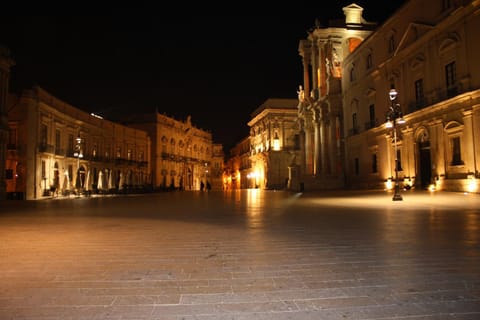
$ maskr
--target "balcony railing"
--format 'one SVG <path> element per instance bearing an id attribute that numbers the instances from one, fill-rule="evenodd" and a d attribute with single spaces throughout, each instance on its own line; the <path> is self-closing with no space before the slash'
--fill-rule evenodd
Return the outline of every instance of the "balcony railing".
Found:
<path id="1" fill-rule="evenodd" d="M 40 145 L 39 143 L 38 150 L 39 152 L 50 153 L 54 154 L 55 148 L 53 145 L 45 144 L 41 143 Z"/>

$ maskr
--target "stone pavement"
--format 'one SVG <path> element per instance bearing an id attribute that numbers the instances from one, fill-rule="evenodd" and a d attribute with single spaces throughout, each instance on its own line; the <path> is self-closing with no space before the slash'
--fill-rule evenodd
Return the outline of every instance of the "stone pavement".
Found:
<path id="1" fill-rule="evenodd" d="M 72 319 L 168 319 L 302 320 L 309 319 L 480 319 L 480 196 L 451 193 L 405 192 L 403 201 L 391 201 L 391 195 L 383 192 L 330 192 L 297 194 L 276 191 L 242 190 L 227 192 L 182 192 L 115 197 L 56 200 L 0 202 L 0 319 L 65 320 Z"/>

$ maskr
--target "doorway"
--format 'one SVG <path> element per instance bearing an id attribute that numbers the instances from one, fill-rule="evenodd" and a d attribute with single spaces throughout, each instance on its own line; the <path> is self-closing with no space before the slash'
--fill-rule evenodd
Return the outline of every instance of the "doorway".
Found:
<path id="1" fill-rule="evenodd" d="M 431 161 L 430 142 L 428 141 L 419 142 L 419 160 L 420 180 L 420 184 L 422 189 L 428 189 L 431 183 L 432 173 Z"/>

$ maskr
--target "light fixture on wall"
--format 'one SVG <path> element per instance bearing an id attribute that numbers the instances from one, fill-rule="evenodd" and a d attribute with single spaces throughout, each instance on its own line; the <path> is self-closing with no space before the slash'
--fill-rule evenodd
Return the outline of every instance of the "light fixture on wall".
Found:
<path id="1" fill-rule="evenodd" d="M 277 131 L 275 131 L 273 141 L 273 150 L 275 151 L 279 151 L 280 149 L 280 143 Z"/>

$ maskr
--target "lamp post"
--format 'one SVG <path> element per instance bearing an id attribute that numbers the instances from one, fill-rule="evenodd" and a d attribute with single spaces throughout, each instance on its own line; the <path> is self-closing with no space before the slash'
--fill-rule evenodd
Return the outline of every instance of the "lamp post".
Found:
<path id="1" fill-rule="evenodd" d="M 392 200 L 395 201 L 402 201 L 403 199 L 400 193 L 400 187 L 398 179 L 398 172 L 399 162 L 397 148 L 397 124 L 401 124 L 405 123 L 402 114 L 399 104 L 395 102 L 397 97 L 398 93 L 393 87 L 389 92 L 390 103 L 391 102 L 387 116 L 386 128 L 391 128 L 393 132 L 394 140 L 395 165 L 395 179 L 394 194 Z"/>
<path id="2" fill-rule="evenodd" d="M 79 133 L 76 139 L 76 144 L 75 146 L 74 157 L 78 158 L 77 159 L 77 171 L 76 184 L 76 188 L 78 185 L 78 189 L 81 189 L 82 185 L 82 183 L 78 180 L 81 179 L 80 168 L 80 158 L 83 158 L 83 155 L 81 147 L 82 140 L 80 136 L 80 134 Z M 79 190 L 77 190 L 77 193 L 79 193 Z"/>

